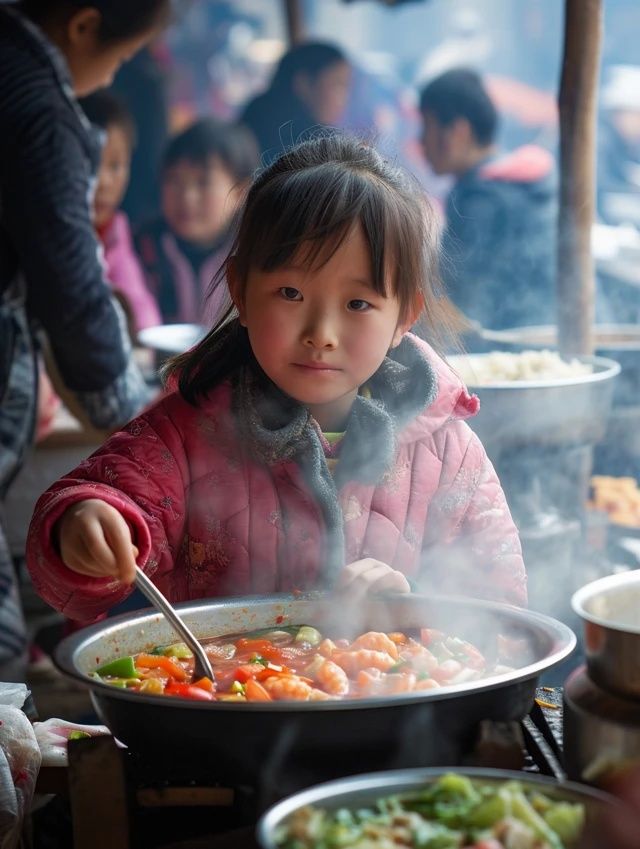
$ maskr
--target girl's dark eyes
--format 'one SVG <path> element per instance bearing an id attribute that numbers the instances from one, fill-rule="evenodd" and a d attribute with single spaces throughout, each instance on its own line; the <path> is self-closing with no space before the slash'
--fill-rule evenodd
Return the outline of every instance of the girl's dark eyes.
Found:
<path id="1" fill-rule="evenodd" d="M 371 304 L 365 300 L 361 299 L 354 299 L 348 302 L 349 309 L 353 311 L 365 311 L 371 307 Z"/>
<path id="2" fill-rule="evenodd" d="M 299 290 L 293 287 L 282 287 L 278 290 L 284 299 L 292 301 L 297 301 L 302 300 L 302 296 Z"/>

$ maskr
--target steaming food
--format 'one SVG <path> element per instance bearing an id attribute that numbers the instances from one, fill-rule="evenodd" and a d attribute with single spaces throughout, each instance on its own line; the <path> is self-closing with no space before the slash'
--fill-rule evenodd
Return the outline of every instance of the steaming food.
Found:
<path id="1" fill-rule="evenodd" d="M 591 498 L 587 505 L 591 508 L 605 511 L 608 515 L 611 522 L 628 527 L 640 527 L 640 489 L 635 478 L 626 477 L 593 476 L 591 480 Z"/>
<path id="2" fill-rule="evenodd" d="M 569 361 L 563 360 L 557 352 L 549 350 L 527 350 L 517 353 L 495 351 L 488 354 L 449 358 L 451 363 L 465 383 L 472 386 L 488 385 L 499 382 L 511 382 L 534 381 L 572 378 L 592 374 L 592 366 L 575 359 Z"/>
<path id="3" fill-rule="evenodd" d="M 581 836 L 586 818 L 583 804 L 555 800 L 516 781 L 489 784 L 450 772 L 417 792 L 382 797 L 373 807 L 355 810 L 343 809 L 328 811 L 312 806 L 303 807 L 293 813 L 275 836 L 279 849 L 319 849 L 323 847 L 348 847 L 352 849 L 392 849 L 396 847 L 435 847 L 449 849 L 569 849 Z"/>
<path id="4" fill-rule="evenodd" d="M 215 681 L 205 678 L 192 681 L 194 663 L 192 653 L 184 643 L 155 647 L 151 651 L 118 658 L 97 668 L 93 676 L 113 686 L 152 695 L 175 696 L 203 701 L 223 701 L 246 702 L 284 700 L 310 701 L 387 696 L 427 690 L 478 679 L 508 667 L 488 663 L 479 649 L 467 641 L 427 628 L 403 632 L 367 632 L 352 640 L 326 637 L 310 625 L 269 628 L 248 634 L 218 637 L 202 641 L 214 669 Z M 517 650 L 517 644 L 499 637 L 498 652 Z"/>

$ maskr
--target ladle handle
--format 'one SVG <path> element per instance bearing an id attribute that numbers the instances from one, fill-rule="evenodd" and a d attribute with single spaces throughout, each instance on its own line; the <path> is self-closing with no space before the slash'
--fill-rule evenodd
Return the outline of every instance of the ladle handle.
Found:
<path id="1" fill-rule="evenodd" d="M 212 682 L 216 679 L 207 655 L 199 641 L 177 613 L 170 603 L 143 571 L 136 564 L 136 585 L 155 608 L 161 611 L 191 650 L 194 655 L 195 664 L 194 669 L 194 678 L 208 677 Z"/>

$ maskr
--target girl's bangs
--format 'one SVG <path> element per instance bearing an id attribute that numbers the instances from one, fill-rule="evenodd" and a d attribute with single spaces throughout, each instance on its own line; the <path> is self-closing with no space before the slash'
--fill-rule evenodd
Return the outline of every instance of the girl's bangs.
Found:
<path id="1" fill-rule="evenodd" d="M 252 208 L 251 220 L 241 223 L 241 240 L 248 236 L 252 246 L 248 265 L 266 272 L 288 265 L 297 265 L 307 268 L 320 268 L 333 256 L 356 223 L 360 223 L 370 251 L 373 288 L 380 294 L 388 295 L 386 281 L 387 259 L 394 254 L 398 241 L 393 219 L 389 214 L 390 193 L 384 184 L 355 171 L 347 172 L 330 164 L 285 175 L 286 179 L 275 178 L 270 185 L 263 187 Z"/>

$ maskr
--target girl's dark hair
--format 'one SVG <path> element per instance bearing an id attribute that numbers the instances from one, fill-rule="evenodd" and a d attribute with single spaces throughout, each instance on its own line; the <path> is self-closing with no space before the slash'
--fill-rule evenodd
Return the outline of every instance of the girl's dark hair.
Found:
<path id="1" fill-rule="evenodd" d="M 400 300 L 400 321 L 424 316 L 430 341 L 440 348 L 457 335 L 456 318 L 449 301 L 441 294 L 438 273 L 438 227 L 432 210 L 419 184 L 401 169 L 384 160 L 376 150 L 360 140 L 336 131 L 304 142 L 284 153 L 256 178 L 247 195 L 231 250 L 212 286 L 222 284 L 228 262 L 232 261 L 242 298 L 251 268 L 269 272 L 293 261 L 312 267 L 322 266 L 333 255 L 356 222 L 360 224 L 370 251 L 373 288 L 382 295 L 392 294 Z M 195 348 L 171 360 L 164 376 L 176 380 L 182 396 L 192 404 L 252 357 L 247 332 L 232 318 L 234 310 L 231 305 L 209 333 Z"/>
<path id="2" fill-rule="evenodd" d="M 338 63 L 347 62 L 347 57 L 338 47 L 326 42 L 307 42 L 298 45 L 286 52 L 281 59 L 276 69 L 270 85 L 271 90 L 286 91 L 291 91 L 294 78 L 298 73 L 304 73 L 313 79 L 326 69 Z"/>
<path id="3" fill-rule="evenodd" d="M 180 161 L 187 161 L 194 164 L 206 166 L 213 155 L 217 157 L 235 178 L 239 182 L 245 181 L 254 173 L 259 161 L 257 146 L 251 132 L 242 125 L 226 123 L 214 118 L 205 118 L 197 121 L 185 130 L 170 140 L 163 155 L 162 168 L 163 173 Z"/>
<path id="4" fill-rule="evenodd" d="M 87 117 L 92 123 L 105 130 L 112 126 L 120 127 L 127 136 L 131 147 L 135 146 L 136 136 L 136 129 L 132 114 L 122 99 L 107 90 L 100 90 L 78 101 Z"/>
<path id="5" fill-rule="evenodd" d="M 26 16 L 38 23 L 45 24 L 66 20 L 82 8 L 93 8 L 100 12 L 101 22 L 99 35 L 101 42 L 106 43 L 129 39 L 167 23 L 171 15 L 171 0 L 21 0 L 19 7 Z"/>

